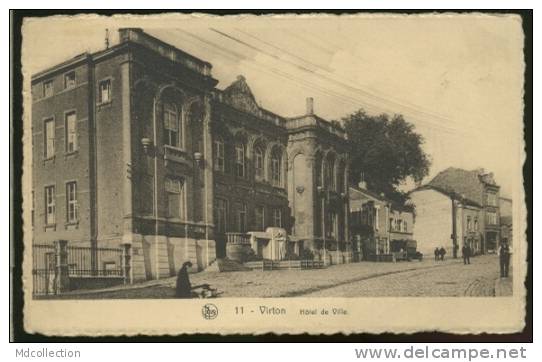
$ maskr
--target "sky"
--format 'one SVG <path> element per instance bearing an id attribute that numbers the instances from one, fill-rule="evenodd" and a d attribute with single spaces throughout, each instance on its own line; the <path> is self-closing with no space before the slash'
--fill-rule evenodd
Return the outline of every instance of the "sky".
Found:
<path id="1" fill-rule="evenodd" d="M 523 65 L 521 20 L 515 17 L 479 15 L 393 15 L 268 17 L 243 16 L 239 17 L 177 16 L 134 18 L 124 16 L 112 18 L 92 16 L 74 18 L 60 17 L 29 20 L 23 26 L 23 70 L 25 74 L 32 74 L 86 51 L 94 52 L 104 48 L 107 28 L 111 45 L 118 41 L 117 28 L 122 27 L 139 27 L 156 37 L 213 64 L 212 74 L 219 81 L 218 88 L 225 88 L 240 74 L 244 75 L 260 106 L 284 116 L 304 115 L 306 97 L 313 97 L 315 113 L 326 119 L 339 119 L 361 108 L 372 114 L 402 114 L 424 138 L 423 148 L 432 161 L 430 173 L 425 182 L 449 166 L 470 169 L 482 167 L 488 172 L 493 172 L 503 196 L 512 197 L 521 185 L 520 173 L 523 158 L 522 109 Z M 402 188 L 407 189 L 413 186 L 407 182 Z"/>

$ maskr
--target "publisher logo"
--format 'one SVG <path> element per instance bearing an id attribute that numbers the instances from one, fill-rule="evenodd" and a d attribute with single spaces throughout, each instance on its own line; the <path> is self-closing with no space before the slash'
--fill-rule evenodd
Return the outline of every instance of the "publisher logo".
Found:
<path id="1" fill-rule="evenodd" d="M 205 319 L 210 320 L 215 319 L 218 315 L 218 309 L 214 304 L 210 303 L 206 304 L 205 304 L 202 309 L 202 315 Z"/>

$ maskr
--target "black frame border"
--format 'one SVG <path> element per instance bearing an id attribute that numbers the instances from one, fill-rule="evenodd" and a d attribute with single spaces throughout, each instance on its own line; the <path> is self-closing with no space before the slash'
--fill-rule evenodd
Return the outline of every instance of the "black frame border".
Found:
<path id="1" fill-rule="evenodd" d="M 10 10 L 10 123 L 10 251 L 9 255 L 10 271 L 10 342 L 21 343 L 117 343 L 135 342 L 140 343 L 216 342 L 223 343 L 256 342 L 267 342 L 296 343 L 300 342 L 363 343 L 479 343 L 487 342 L 533 343 L 533 271 L 532 267 L 533 209 L 532 201 L 533 163 L 532 145 L 533 133 L 532 93 L 533 59 L 533 9 L 387 9 L 365 10 L 331 10 L 327 9 L 275 10 L 224 9 L 218 10 L 166 10 L 88 9 L 82 10 L 50 9 L 48 10 Z M 458 13 L 515 14 L 521 16 L 524 35 L 524 137 L 526 158 L 523 167 L 524 188 L 527 211 L 527 238 L 529 246 L 527 253 L 526 306 L 525 327 L 521 332 L 510 334 L 456 334 L 437 332 L 424 332 L 409 334 L 395 334 L 391 333 L 373 334 L 366 333 L 345 335 L 340 333 L 329 335 L 293 334 L 277 334 L 271 333 L 259 335 L 243 334 L 228 335 L 208 334 L 183 334 L 176 336 L 154 336 L 140 335 L 136 336 L 64 337 L 29 333 L 24 329 L 23 320 L 22 260 L 23 256 L 22 194 L 21 181 L 22 174 L 23 128 L 22 121 L 23 111 L 21 54 L 22 36 L 21 31 L 24 18 L 60 15 L 94 14 L 101 15 L 127 14 L 142 15 L 160 14 L 170 12 L 190 14 L 195 12 L 216 15 L 226 15 L 249 14 L 257 15 L 323 13 L 338 15 L 345 14 L 371 13 L 412 14 Z"/>

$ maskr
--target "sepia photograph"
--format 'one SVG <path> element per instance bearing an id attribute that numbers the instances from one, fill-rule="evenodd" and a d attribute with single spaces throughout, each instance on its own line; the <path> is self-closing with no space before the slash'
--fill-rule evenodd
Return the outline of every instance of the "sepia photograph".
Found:
<path id="1" fill-rule="evenodd" d="M 220 16 L 200 13 L 114 16 L 84 15 L 25 18 L 22 27 L 23 119 L 24 321 L 27 329 L 48 335 L 212 333 L 324 333 L 445 331 L 455 333 L 514 333 L 524 328 L 528 240 L 524 182 L 524 37 L 520 15 L 472 13 L 410 14 L 391 13 L 250 15 Z"/>

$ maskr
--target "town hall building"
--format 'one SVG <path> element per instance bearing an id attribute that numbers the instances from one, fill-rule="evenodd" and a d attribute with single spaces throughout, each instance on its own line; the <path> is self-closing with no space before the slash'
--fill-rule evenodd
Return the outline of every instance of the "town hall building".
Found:
<path id="1" fill-rule="evenodd" d="M 266 252 L 272 230 L 283 230 L 288 236 L 285 252 L 278 257 L 308 255 L 329 264 L 349 262 L 352 258 L 349 231 L 349 197 L 348 178 L 349 166 L 345 130 L 314 114 L 313 98 L 307 98 L 306 114 L 291 118 L 283 117 L 259 106 L 245 78 L 241 75 L 225 89 L 218 89 L 211 72 L 212 65 L 135 28 L 119 29 L 119 43 L 92 54 L 84 53 L 34 75 L 32 79 L 32 140 L 33 150 L 32 215 L 34 242 L 49 243 L 60 239 L 93 249 L 131 245 L 132 280 L 155 279 L 174 275 L 184 261 L 192 261 L 193 270 L 203 270 L 218 258 L 227 257 L 232 246 L 250 247 L 256 257 L 277 257 Z M 102 268 L 98 260 L 92 268 Z"/>

